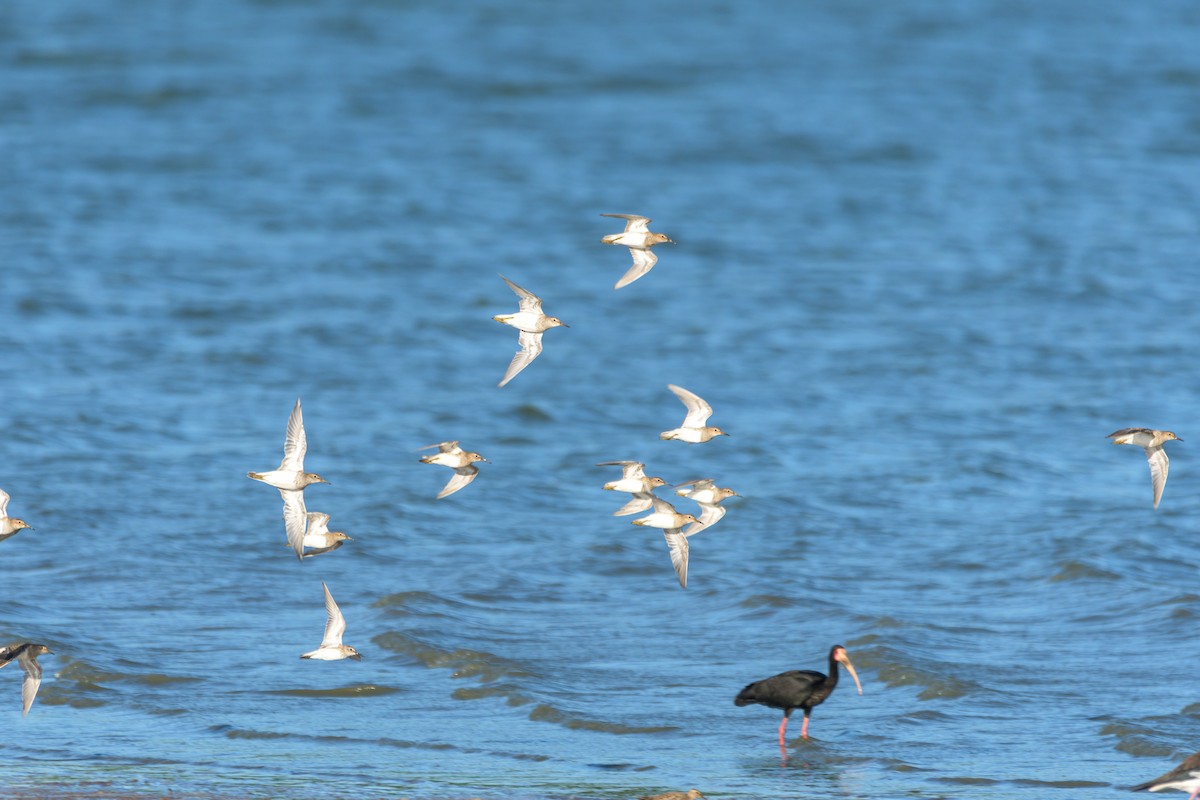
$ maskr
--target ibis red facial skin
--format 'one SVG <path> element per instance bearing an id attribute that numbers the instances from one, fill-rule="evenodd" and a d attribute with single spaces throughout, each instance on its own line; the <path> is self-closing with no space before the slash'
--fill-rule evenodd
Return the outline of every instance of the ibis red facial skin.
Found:
<path id="1" fill-rule="evenodd" d="M 834 644 L 829 653 L 829 676 L 813 670 L 793 670 L 747 685 L 734 700 L 736 706 L 759 704 L 783 710 L 784 715 L 778 731 L 780 748 L 785 747 L 785 733 L 791 713 L 798 708 L 804 711 L 804 719 L 801 734 L 806 739 L 809 719 L 812 708 L 826 700 L 837 686 L 839 674 L 838 663 L 844 664 L 858 687 L 858 694 L 862 694 L 861 684 L 843 646 Z"/>

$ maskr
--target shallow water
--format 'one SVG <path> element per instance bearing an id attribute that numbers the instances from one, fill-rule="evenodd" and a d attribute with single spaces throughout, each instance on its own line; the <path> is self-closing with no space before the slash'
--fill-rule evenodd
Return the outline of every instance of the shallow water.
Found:
<path id="1" fill-rule="evenodd" d="M 34 711 L 20 720 L 19 671 L 0 672 L 7 792 L 30 795 L 119 792 L 252 797 L 623 797 L 695 786 L 711 797 L 1116 797 L 1198 748 L 1200 707 L 1195 691 L 1196 431 L 1197 170 L 1200 160 L 1200 14 L 1192 3 L 814 3 L 791 7 L 720 3 L 509 4 L 471 8 L 404 2 L 233 1 L 125 5 L 17 0 L 0 8 L 0 217 L 4 459 L 0 484 L 34 529 L 5 541 L 0 635 L 52 645 Z M 674 483 L 705 476 L 738 490 L 723 521 L 693 540 L 688 591 L 677 587 L 661 537 L 609 514 L 625 500 L 598 488 L 617 473 L 594 463 L 630 457 Z M 303 397 L 311 468 L 332 482 L 309 490 L 308 503 L 355 539 L 337 552 L 297 564 L 285 547 L 277 493 L 244 477 L 278 464 L 287 413 Z M 786 765 L 774 743 L 778 711 L 731 705 L 743 684 L 791 668 L 822 668 L 832 643 L 845 643 L 865 685 L 862 698 L 842 687 L 813 714 L 808 742 L 793 737 Z M 517 307 L 498 272 L 536 293 L 572 328 L 547 332 L 544 354 L 505 389 L 497 389 L 517 337 L 488 318 Z M 620 227 L 599 212 L 646 213 L 672 238 L 651 275 L 615 293 L 629 255 L 598 240 Z M 1157 513 L 1141 452 L 1108 446 L 1104 434 L 1131 424 L 1174 429 L 1173 470 Z M 433 499 L 450 472 L 418 463 L 417 447 L 453 437 L 489 458 L 475 483 L 444 501 Z M 731 435 L 699 447 L 656 440 L 684 414 L 667 382 L 699 392 Z M 304 663 L 323 630 L 322 579 L 340 603 L 362 662 Z"/>

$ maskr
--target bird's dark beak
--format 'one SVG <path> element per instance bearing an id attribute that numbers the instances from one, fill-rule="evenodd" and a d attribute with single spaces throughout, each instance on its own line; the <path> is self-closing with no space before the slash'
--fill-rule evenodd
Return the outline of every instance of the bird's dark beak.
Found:
<path id="1" fill-rule="evenodd" d="M 844 665 L 854 681 L 858 690 L 858 694 L 862 696 L 862 687 L 856 672 L 847 655 L 844 650 L 842 650 L 840 660 Z"/>

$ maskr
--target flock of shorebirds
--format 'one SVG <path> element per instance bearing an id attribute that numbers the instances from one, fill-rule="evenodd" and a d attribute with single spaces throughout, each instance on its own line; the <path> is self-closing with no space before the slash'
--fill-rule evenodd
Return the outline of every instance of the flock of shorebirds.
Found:
<path id="1" fill-rule="evenodd" d="M 687 588 L 690 537 L 716 524 L 727 513 L 721 502 L 737 494 L 733 489 L 720 487 L 710 478 L 688 480 L 674 486 L 676 495 L 697 502 L 699 515 L 680 513 L 654 491 L 669 484 L 661 477 L 647 476 L 642 461 L 624 460 L 601 462 L 596 466 L 620 466 L 621 478 L 603 484 L 603 489 L 632 495 L 613 515 L 622 516 L 651 511 L 631 523 L 662 530 L 679 586 Z M 248 477 L 276 488 L 281 495 L 286 542 L 300 560 L 332 552 L 351 539 L 343 533 L 329 530 L 330 515 L 306 510 L 304 491 L 310 485 L 329 482 L 303 468 L 307 447 L 301 404 L 297 398 L 288 421 L 282 461 L 275 470 L 248 473 Z M 805 713 L 801 736 L 807 738 L 810 711 L 830 695 L 837 684 L 839 663 L 848 669 L 862 695 L 861 684 L 844 647 L 834 644 L 829 653 L 828 674 L 807 670 L 793 670 L 747 685 L 734 699 L 736 705 L 760 704 L 784 711 L 777 738 L 786 759 L 785 733 L 790 716 L 798 708 Z M 553 327 L 569 327 L 561 319 L 543 313 L 541 298 L 500 275 L 520 301 L 517 313 L 493 315 L 494 320 L 518 329 L 518 348 L 498 386 L 505 386 L 534 361 L 543 350 L 542 335 Z M 664 234 L 649 231 L 650 218 L 625 214 L 602 214 L 626 220 L 625 230 L 602 238 L 602 243 L 628 247 L 634 263 L 614 285 L 617 290 L 645 276 L 657 264 L 654 245 L 674 242 Z M 1163 444 L 1179 438 L 1172 431 L 1128 427 L 1107 435 L 1115 443 L 1143 447 L 1151 474 L 1154 509 L 1161 499 L 1170 465 Z M 728 433 L 707 423 L 714 410 L 704 399 L 678 385 L 667 384 L 687 409 L 680 426 L 661 432 L 658 438 L 700 444 Z M 479 474 L 478 462 L 488 462 L 481 454 L 464 450 L 452 439 L 419 449 L 438 449 L 419 461 L 452 469 L 454 474 L 436 496 L 441 500 L 467 487 Z M 362 659 L 356 648 L 343 643 L 346 622 L 326 583 L 322 581 L 326 618 L 323 640 L 316 649 L 303 653 L 300 658 L 320 660 Z M 23 715 L 28 714 L 41 683 L 42 671 L 37 656 L 53 652 L 44 644 L 20 642 L 0 648 L 0 669 L 15 659 L 24 671 L 22 694 Z M 1133 789 L 1178 789 L 1190 792 L 1189 800 L 1200 799 L 1200 756 L 1198 752 L 1169 773 Z M 0 488 L 0 542 L 31 526 L 23 520 L 7 516 L 9 496 Z M 692 800 L 704 796 L 694 789 L 687 792 L 670 792 L 642 800 Z"/>
<path id="2" fill-rule="evenodd" d="M 654 494 L 655 489 L 668 484 L 663 478 L 646 476 L 644 463 L 628 460 L 601 463 L 597 466 L 621 466 L 622 478 L 604 484 L 602 489 L 628 493 L 633 497 L 613 514 L 619 516 L 651 511 L 632 524 L 661 529 L 679 585 L 686 589 L 689 557 L 688 538 L 718 522 L 726 513 L 721 501 L 737 494 L 732 488 L 718 487 L 712 478 L 688 480 L 675 486 L 677 495 L 697 502 L 699 515 L 678 512 L 672 504 Z M 330 553 L 351 539 L 341 531 L 329 531 L 327 514 L 307 510 L 304 491 L 309 485 L 329 482 L 304 468 L 307 445 L 301 402 L 298 398 L 288 419 L 283 458 L 275 470 L 247 473 L 248 477 L 274 487 L 281 494 L 286 540 L 298 559 Z M 543 313 L 541 298 L 500 275 L 519 300 L 517 313 L 493 315 L 494 320 L 518 329 L 518 348 L 498 386 L 505 386 L 536 359 L 543 349 L 542 335 L 553 327 L 569 327 L 561 319 Z M 652 246 L 673 240 L 663 234 L 649 231 L 650 218 L 635 215 L 605 214 L 627 220 L 624 232 L 603 237 L 602 242 L 628 247 L 634 263 L 613 287 L 619 289 L 646 275 L 657 262 Z M 479 474 L 478 462 L 489 463 L 480 453 L 464 450 L 455 439 L 418 448 L 438 451 L 420 458 L 420 462 L 450 468 L 454 473 L 436 497 L 444 499 L 468 486 Z M 668 387 L 686 407 L 686 414 L 680 426 L 661 432 L 660 439 L 702 444 L 727 433 L 707 423 L 714 410 L 701 396 L 670 383 Z M 319 660 L 362 659 L 357 649 L 343 643 L 346 620 L 324 581 L 326 625 L 320 646 L 300 657 Z"/>

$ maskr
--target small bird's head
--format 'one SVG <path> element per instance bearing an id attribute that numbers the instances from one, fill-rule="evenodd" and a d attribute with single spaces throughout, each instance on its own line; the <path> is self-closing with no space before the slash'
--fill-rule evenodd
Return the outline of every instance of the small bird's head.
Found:
<path id="1" fill-rule="evenodd" d="M 560 326 L 565 327 L 571 327 L 556 317 L 547 317 L 546 322 L 547 327 L 556 327 Z"/>
<path id="2" fill-rule="evenodd" d="M 723 435 L 728 437 L 730 434 L 724 431 L 718 427 L 712 426 L 708 428 L 708 429 L 712 437 Z"/>
<path id="3" fill-rule="evenodd" d="M 330 483 L 319 475 L 314 473 L 306 473 L 305 476 L 306 482 L 310 484 L 313 483 L 323 483 L 328 484 Z"/>
<path id="4" fill-rule="evenodd" d="M 352 646 L 346 646 L 347 653 L 347 657 L 348 657 L 357 661 L 361 661 L 362 657 L 360 653 Z"/>
<path id="5" fill-rule="evenodd" d="M 43 644 L 30 644 L 28 650 L 29 654 L 36 657 L 45 654 L 53 654 L 49 647 Z"/>
<path id="6" fill-rule="evenodd" d="M 480 454 L 472 452 L 466 454 L 468 459 L 470 462 L 481 461 L 485 463 L 491 463 Z"/>
<path id="7" fill-rule="evenodd" d="M 718 500 L 722 500 L 732 496 L 739 496 L 738 493 L 730 488 L 719 488 L 716 492 Z"/>
<path id="8" fill-rule="evenodd" d="M 1184 441 L 1178 438 L 1174 432 L 1170 431 L 1164 431 L 1163 434 L 1164 438 L 1169 440 L 1173 440 Z"/>
<path id="9" fill-rule="evenodd" d="M 681 516 L 684 521 L 691 523 L 698 522 L 697 518 L 691 514 L 683 514 Z"/>
<path id="10" fill-rule="evenodd" d="M 651 487 L 660 487 L 665 485 L 668 483 L 660 477 L 648 477 L 648 482 Z"/>
<path id="11" fill-rule="evenodd" d="M 335 532 L 330 532 L 330 536 L 336 541 L 348 541 L 353 539 L 344 533 L 339 531 L 333 531 Z"/>
<path id="12" fill-rule="evenodd" d="M 652 244 L 667 243 L 676 243 L 665 234 L 659 233 L 652 233 L 651 236 L 652 240 Z"/>
<path id="13" fill-rule="evenodd" d="M 10 518 L 9 521 L 14 530 L 25 529 L 32 529 L 32 527 L 23 520 L 18 518 Z"/>

